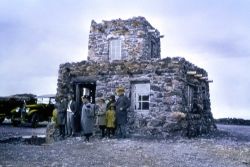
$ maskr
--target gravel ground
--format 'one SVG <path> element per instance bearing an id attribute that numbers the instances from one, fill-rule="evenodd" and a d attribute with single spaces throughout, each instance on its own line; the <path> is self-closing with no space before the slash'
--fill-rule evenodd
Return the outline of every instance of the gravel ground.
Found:
<path id="1" fill-rule="evenodd" d="M 102 167 L 172 167 L 243 167 L 250 166 L 250 126 L 240 126 L 218 125 L 219 131 L 209 136 L 203 136 L 192 139 L 183 138 L 162 140 L 150 139 L 145 139 L 137 137 L 133 137 L 126 139 L 98 139 L 98 137 L 93 137 L 89 143 L 84 142 L 83 138 L 79 137 L 70 138 L 50 144 L 45 144 L 41 146 L 22 144 L 12 144 L 0 143 L 0 166 L 28 166 L 43 166 L 54 167 L 58 166 L 69 167 L 95 166 Z"/>
<path id="2" fill-rule="evenodd" d="M 38 124 L 40 125 L 36 128 L 31 128 L 31 125 L 29 124 L 22 124 L 21 126 L 17 127 L 13 127 L 11 124 L 10 120 L 5 120 L 3 124 L 1 125 L 0 126 L 0 140 L 3 140 L 12 137 L 30 136 L 45 135 L 46 131 L 46 128 L 47 122 L 44 122 Z"/>

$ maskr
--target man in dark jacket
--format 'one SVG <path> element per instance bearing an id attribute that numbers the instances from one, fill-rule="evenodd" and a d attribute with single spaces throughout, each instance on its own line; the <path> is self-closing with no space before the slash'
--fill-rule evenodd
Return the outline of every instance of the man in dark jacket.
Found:
<path id="1" fill-rule="evenodd" d="M 65 97 L 64 99 L 58 102 L 57 102 L 56 106 L 58 113 L 57 122 L 59 127 L 60 137 L 63 139 L 65 136 L 65 131 L 66 117 L 67 101 Z"/>
<path id="2" fill-rule="evenodd" d="M 123 87 L 118 87 L 116 91 L 117 95 L 119 96 L 115 104 L 116 108 L 116 112 L 117 126 L 117 131 L 118 137 L 126 138 L 126 133 L 127 115 L 127 111 L 130 106 L 130 102 L 129 100 L 124 94 L 125 91 Z"/>

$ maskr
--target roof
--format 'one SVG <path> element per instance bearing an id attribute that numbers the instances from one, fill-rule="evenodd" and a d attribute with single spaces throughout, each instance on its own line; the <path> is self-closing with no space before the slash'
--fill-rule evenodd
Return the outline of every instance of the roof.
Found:
<path id="1" fill-rule="evenodd" d="M 53 94 L 46 94 L 44 95 L 40 95 L 36 97 L 38 98 L 44 98 L 55 97 L 57 95 Z"/>

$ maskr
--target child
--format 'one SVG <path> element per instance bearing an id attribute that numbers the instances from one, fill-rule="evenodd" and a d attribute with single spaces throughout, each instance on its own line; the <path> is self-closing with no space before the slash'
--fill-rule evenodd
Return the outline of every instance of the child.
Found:
<path id="1" fill-rule="evenodd" d="M 109 107 L 107 112 L 106 113 L 106 125 L 107 131 L 107 135 L 110 139 L 110 135 L 111 133 L 113 137 L 114 136 L 115 124 L 115 105 L 113 102 Z"/>

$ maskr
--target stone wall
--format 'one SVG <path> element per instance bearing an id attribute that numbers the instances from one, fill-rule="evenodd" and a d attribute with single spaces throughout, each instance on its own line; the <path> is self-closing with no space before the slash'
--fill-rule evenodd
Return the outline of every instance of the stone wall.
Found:
<path id="1" fill-rule="evenodd" d="M 127 61 L 125 60 L 109 62 L 91 61 L 84 61 L 77 63 L 67 63 L 60 65 L 58 81 L 57 96 L 58 98 L 62 98 L 74 93 L 74 80 L 80 77 L 96 82 L 96 89 L 95 98 L 108 96 L 106 95 L 114 94 L 115 90 L 119 85 L 123 85 L 126 90 L 126 95 L 130 97 L 131 87 L 131 83 L 136 82 L 150 82 L 150 106 L 148 112 L 134 112 L 132 106 L 129 115 L 129 125 L 130 133 L 138 133 L 144 135 L 167 137 L 173 135 L 186 135 L 188 131 L 192 131 L 192 135 L 196 136 L 203 133 L 207 133 L 215 128 L 210 106 L 209 87 L 206 71 L 190 63 L 183 58 L 176 58 L 172 58 L 145 60 L 133 60 Z M 200 113 L 192 113 L 189 101 L 189 89 L 193 89 L 192 96 L 196 97 L 199 105 L 202 110 Z M 188 75 L 188 71 L 196 71 L 200 76 Z"/>
<path id="2" fill-rule="evenodd" d="M 104 21 L 101 23 L 97 23 L 93 20 L 91 24 L 89 36 L 89 42 L 88 47 L 89 51 L 88 56 L 88 60 L 99 61 L 103 62 L 104 61 L 109 61 L 109 55 L 110 49 L 109 51 L 110 40 L 115 39 L 121 39 L 121 50 L 122 60 L 139 59 L 143 59 L 160 58 L 160 35 L 159 31 L 152 27 L 148 21 L 143 17 L 136 17 L 126 20 L 116 19 L 118 20 Z"/>

